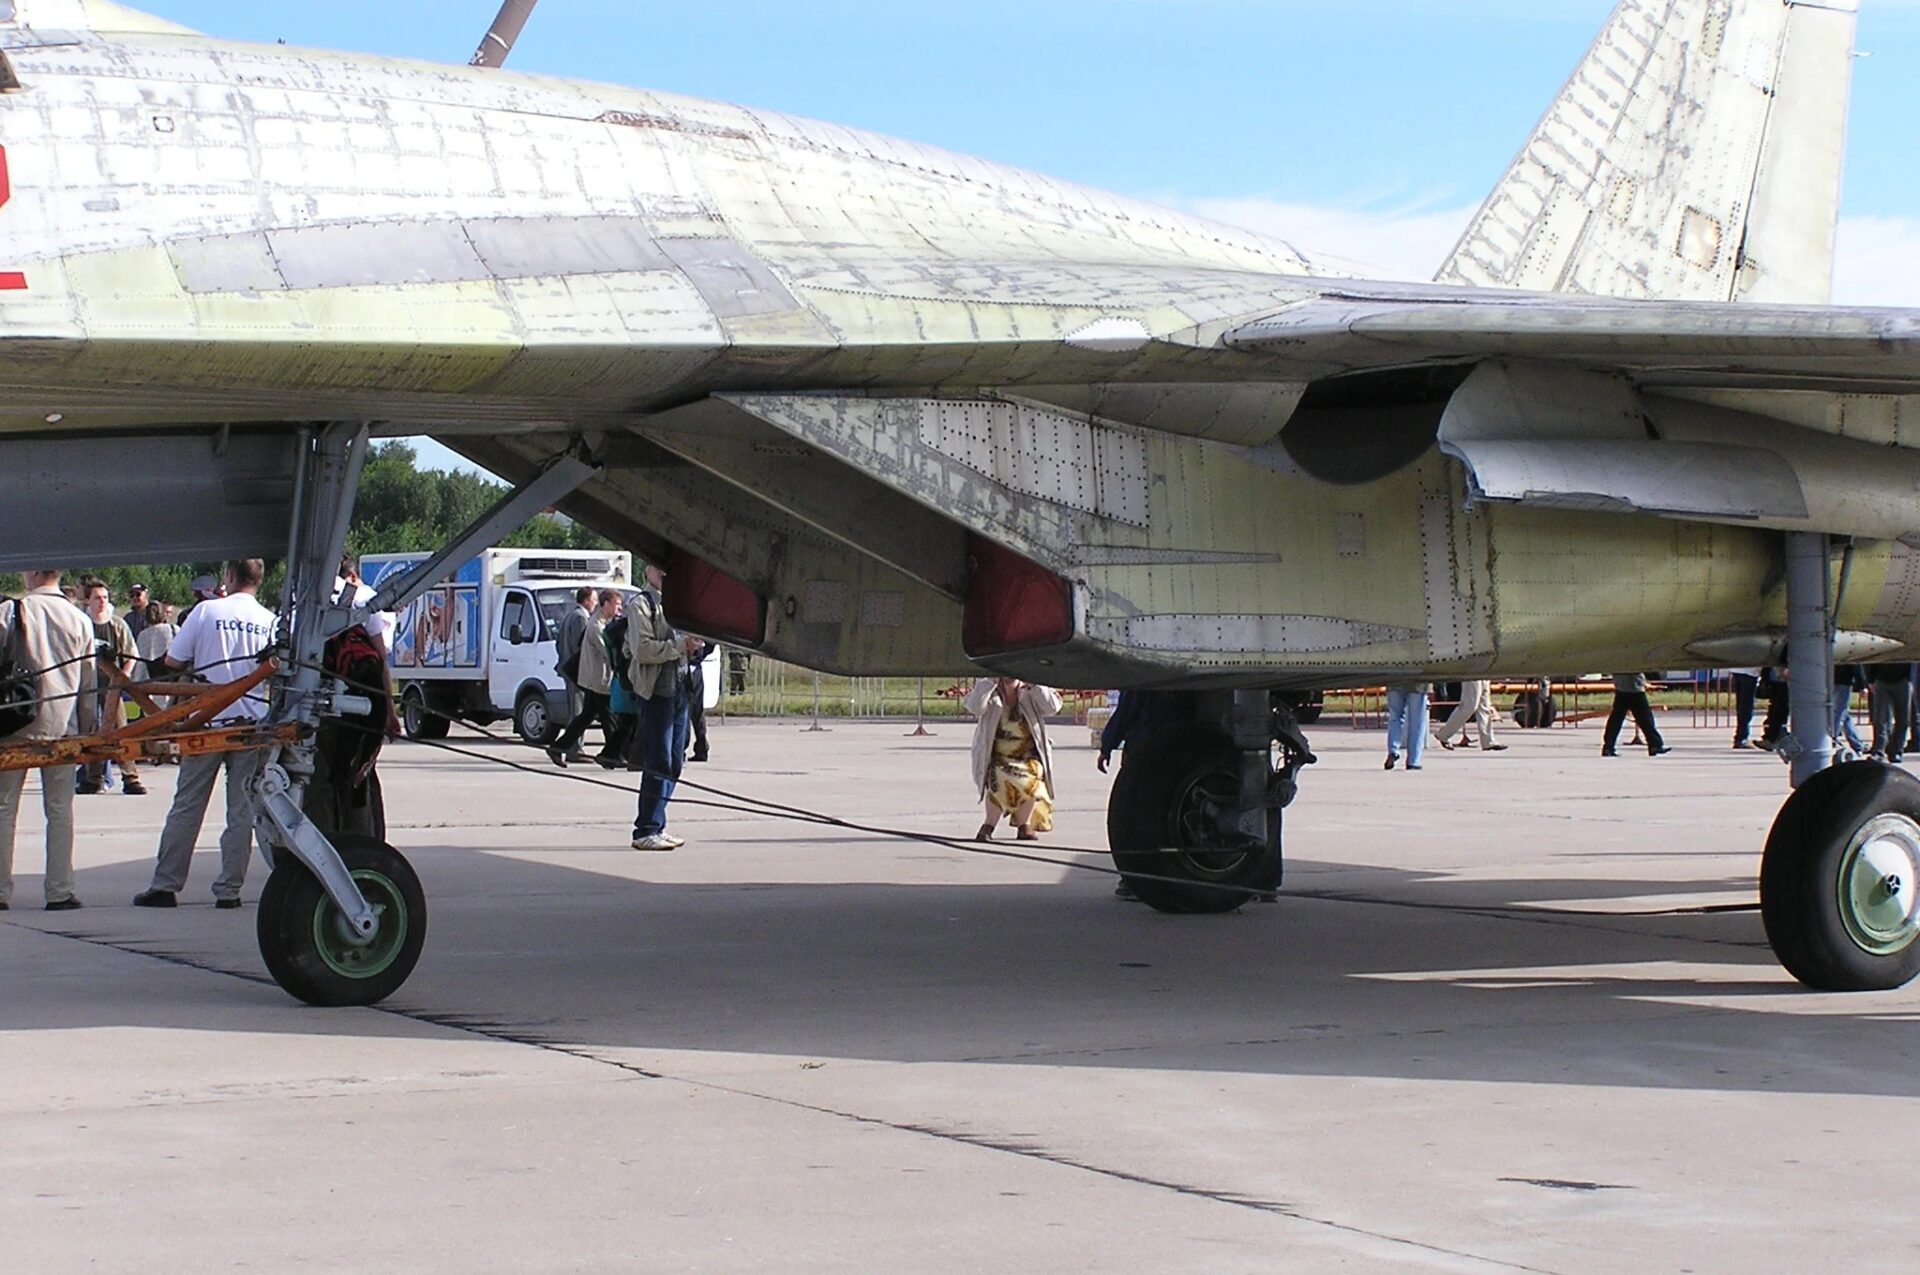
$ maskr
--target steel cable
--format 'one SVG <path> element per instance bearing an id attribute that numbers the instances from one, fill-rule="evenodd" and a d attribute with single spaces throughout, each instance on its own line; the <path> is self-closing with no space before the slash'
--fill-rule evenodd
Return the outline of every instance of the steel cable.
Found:
<path id="1" fill-rule="evenodd" d="M 1111 857 L 1108 848 L 1052 846 L 1049 854 L 1000 848 L 971 839 L 855 821 L 798 806 L 745 795 L 684 778 L 660 777 L 722 801 L 673 797 L 675 804 L 836 828 L 872 836 L 935 845 L 965 853 L 1192 888 L 1199 883 L 1186 879 L 1131 872 L 1051 855 Z M 1284 894 L 1321 901 L 1429 908 L 1436 910 L 1535 917 L 1652 918 L 1758 911 L 1759 902 L 1666 909 L 1628 910 L 1553 908 L 1498 904 L 1478 905 L 1435 904 L 1385 899 L 1345 892 L 1290 890 Z M 636 788 L 601 777 L 548 766 L 534 766 L 436 740 L 416 739 L 409 742 L 537 776 L 567 780 L 638 797 Z M 493 742 L 516 746 L 521 742 L 422 703 L 418 709 Z M 1204 888 L 1258 898 L 1271 897 L 1275 891 L 1239 885 L 1204 883 Z M 352 689 L 367 693 L 386 693 L 322 669 Z M 342 727 L 384 737 L 384 732 L 342 721 Z"/>

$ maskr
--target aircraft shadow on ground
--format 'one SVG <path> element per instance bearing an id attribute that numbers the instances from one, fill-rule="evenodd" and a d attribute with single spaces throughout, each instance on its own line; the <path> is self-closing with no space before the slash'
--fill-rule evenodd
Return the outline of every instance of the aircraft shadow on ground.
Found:
<path id="1" fill-rule="evenodd" d="M 0 1011 L 0 1030 L 123 1025 L 340 1035 L 419 1034 L 421 1021 L 570 1050 L 700 1051 L 857 1060 L 942 1061 L 1727 1090 L 1742 1089 L 1920 1096 L 1920 1013 L 1911 994 L 1816 998 L 1785 979 L 1751 911 L 1635 918 L 1495 911 L 1545 897 L 1567 907 L 1638 895 L 1723 897 L 1741 881 L 1465 880 L 1319 862 L 1294 862 L 1289 883 L 1306 893 L 1225 916 L 1171 917 L 1110 898 L 1107 877 L 1076 875 L 1059 884 L 655 884 L 443 845 L 411 850 L 428 886 L 432 930 L 422 967 L 382 1013 L 304 1010 L 263 984 L 251 919 L 194 907 L 160 914 L 101 907 L 32 926 L 255 981 L 254 985 L 171 979 L 167 995 L 91 998 L 84 987 L 32 998 L 34 1013 Z M 283 1021 L 231 1013 L 235 999 L 286 1007 Z"/>

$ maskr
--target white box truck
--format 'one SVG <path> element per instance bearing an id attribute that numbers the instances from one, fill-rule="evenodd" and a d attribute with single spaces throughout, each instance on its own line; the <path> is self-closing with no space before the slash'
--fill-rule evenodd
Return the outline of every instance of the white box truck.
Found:
<path id="1" fill-rule="evenodd" d="M 570 717 L 564 683 L 556 670 L 556 627 L 583 585 L 634 593 L 632 556 L 629 552 L 493 548 L 484 551 L 399 613 L 391 642 L 390 661 L 404 727 L 409 738 L 441 738 L 447 733 L 448 721 L 425 710 L 429 709 L 485 725 L 510 717 L 523 740 L 540 745 Z M 376 588 L 386 579 L 428 558 L 427 553 L 369 554 L 361 559 L 362 580 Z"/>

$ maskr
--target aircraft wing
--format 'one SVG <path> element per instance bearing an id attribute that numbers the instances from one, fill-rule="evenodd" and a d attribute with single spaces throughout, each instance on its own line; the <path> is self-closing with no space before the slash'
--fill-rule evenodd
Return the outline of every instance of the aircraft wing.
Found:
<path id="1" fill-rule="evenodd" d="M 1356 372 L 1439 363 L 1468 363 L 1488 359 L 1536 360 L 1625 373 L 1641 386 L 1760 386 L 1868 393 L 1901 393 L 1920 388 L 1920 310 L 1647 301 L 1452 289 L 1412 289 L 1396 294 L 1371 287 L 1328 292 L 1227 330 L 1222 342 L 1233 349 L 1339 365 Z"/>
<path id="2" fill-rule="evenodd" d="M 69 305 L 22 292 L 0 308 L 0 426 L 25 429 L 56 411 L 74 428 L 253 419 L 355 417 L 418 423 L 629 418 L 652 407 L 632 388 L 666 350 L 685 362 L 704 365 L 707 390 L 871 391 L 1137 384 L 1296 385 L 1357 373 L 1511 359 L 1622 373 L 1641 387 L 1808 389 L 1861 394 L 1920 393 L 1920 310 L 1648 301 L 1174 268 L 1037 263 L 949 281 L 937 300 L 871 279 L 856 294 L 793 271 L 777 291 L 792 314 L 810 316 L 798 341 L 785 329 L 762 335 L 759 316 L 670 333 L 665 347 L 644 330 L 531 311 L 522 297 L 553 281 L 485 280 L 499 291 L 480 306 L 458 286 L 434 281 L 340 291 L 295 289 L 246 295 L 249 322 L 213 327 L 195 312 L 226 297 L 184 295 L 179 321 L 159 325 L 142 311 L 123 320 L 108 297 L 89 300 L 84 323 Z M 1034 299 L 1048 298 L 1044 324 Z"/>

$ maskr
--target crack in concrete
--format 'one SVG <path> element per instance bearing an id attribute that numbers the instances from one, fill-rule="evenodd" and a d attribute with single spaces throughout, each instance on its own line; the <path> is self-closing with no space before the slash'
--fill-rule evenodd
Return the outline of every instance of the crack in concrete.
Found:
<path id="1" fill-rule="evenodd" d="M 1552 1178 L 1503 1177 L 1497 1179 L 1502 1182 L 1535 1186 L 1547 1189 L 1585 1193 L 1632 1190 L 1638 1189 L 1628 1185 L 1603 1183 L 1589 1181 Z"/>
<path id="2" fill-rule="evenodd" d="M 751 1098 L 863 1125 L 923 1136 L 991 1152 L 1012 1155 L 1121 1182 L 1277 1216 L 1390 1246 L 1410 1248 L 1450 1262 L 1467 1264 L 1462 1269 L 1522 1272 L 1526 1275 L 1557 1275 L 1544 1268 L 1509 1262 L 1312 1215 L 1286 1203 L 1213 1188 L 1208 1188 L 1097 1164 L 1039 1146 L 935 1126 L 896 1121 L 766 1093 L 711 1082 L 671 1077 L 685 1084 L 735 1096 Z"/>
<path id="3" fill-rule="evenodd" d="M 1589 1028 L 1601 1025 L 1598 1019 L 1583 1017 L 1530 1022 L 1525 1024 L 1470 1021 L 1425 1027 L 1349 1031 L 1338 1025 L 1308 1025 L 1295 1028 L 1290 1035 L 1201 1041 L 1189 1036 L 1140 1044 L 1098 1045 L 1072 1049 L 1042 1050 L 965 1057 L 954 1061 L 973 1064 L 1016 1063 L 1054 1059 L 1151 1053 L 1177 1047 L 1219 1049 L 1260 1048 L 1278 1046 L 1347 1045 L 1459 1034 L 1485 1035 L 1503 1033 L 1530 1036 L 1557 1028 Z M 1703 1010 L 1698 1007 L 1651 1006 L 1636 1016 L 1626 1016 L 1619 1021 L 1634 1024 L 1647 1024 L 1684 1016 L 1731 1014 L 1731 1010 Z"/>

